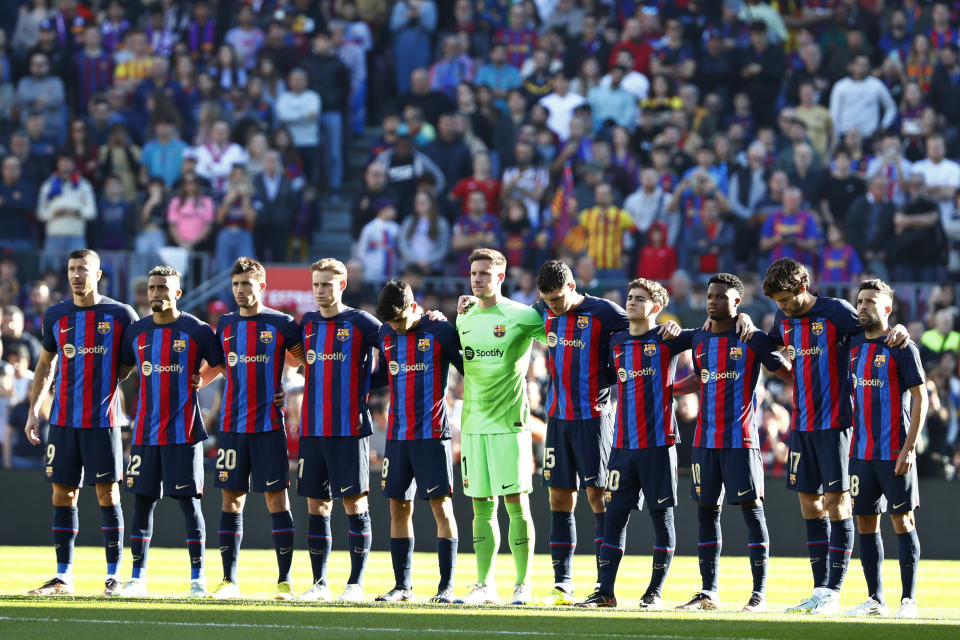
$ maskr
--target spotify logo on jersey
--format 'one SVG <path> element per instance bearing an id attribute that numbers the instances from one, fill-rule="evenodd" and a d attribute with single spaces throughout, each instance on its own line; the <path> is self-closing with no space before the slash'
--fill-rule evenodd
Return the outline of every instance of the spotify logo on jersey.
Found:
<path id="1" fill-rule="evenodd" d="M 794 360 L 796 357 L 796 350 L 794 346 L 790 344 L 787 348 L 787 350 L 788 356 L 790 360 Z"/>
<path id="2" fill-rule="evenodd" d="M 309 364 L 313 364 L 316 360 L 316 352 L 311 349 L 306 352 L 306 362 Z"/>
<path id="3" fill-rule="evenodd" d="M 227 357 L 227 361 L 228 365 L 232 367 L 237 365 L 237 354 L 234 352 L 230 352 Z"/>
<path id="4" fill-rule="evenodd" d="M 705 383 L 709 382 L 710 378 L 710 373 L 707 369 L 702 369 L 700 373 L 701 383 Z"/>
<path id="5" fill-rule="evenodd" d="M 618 377 L 621 382 L 625 382 L 627 379 L 627 371 L 623 368 L 619 368 L 617 373 Z"/>
<path id="6" fill-rule="evenodd" d="M 504 351 L 498 348 L 486 349 L 474 349 L 468 346 L 464 346 L 464 358 L 468 360 L 487 358 L 502 358 L 504 355 Z"/>
<path id="7" fill-rule="evenodd" d="M 554 332 L 550 332 L 547 336 L 547 343 L 550 348 L 556 347 L 558 341 L 557 336 Z"/>
<path id="8" fill-rule="evenodd" d="M 66 358 L 73 358 L 76 354 L 76 349 L 73 345 L 68 343 L 63 345 L 63 353 Z"/>
<path id="9" fill-rule="evenodd" d="M 144 361 L 141 366 L 141 369 L 144 376 L 150 376 L 153 371 L 153 367 L 151 361 Z"/>
<path id="10" fill-rule="evenodd" d="M 390 361 L 388 367 L 390 374 L 395 376 L 399 374 L 400 370 L 400 366 L 398 362 L 394 361 Z"/>
<path id="11" fill-rule="evenodd" d="M 475 357 L 475 353 L 472 347 L 466 346 L 464 348 L 464 356 L 467 360 L 471 360 Z"/>

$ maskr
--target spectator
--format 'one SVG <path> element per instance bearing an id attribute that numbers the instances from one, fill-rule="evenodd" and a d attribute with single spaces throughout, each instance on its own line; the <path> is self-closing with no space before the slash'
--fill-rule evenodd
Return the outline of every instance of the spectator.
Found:
<path id="1" fill-rule="evenodd" d="M 303 69 L 295 68 L 288 76 L 288 90 L 280 94 L 274 106 L 278 123 L 286 128 L 290 134 L 297 152 L 303 163 L 304 174 L 309 182 L 317 181 L 319 172 L 318 160 L 319 144 L 319 130 L 318 123 L 322 108 L 322 102 L 318 93 L 307 88 L 308 80 L 307 74 Z"/>
<path id="2" fill-rule="evenodd" d="M 22 175 L 20 160 L 14 155 L 7 155 L 2 162 L 2 173 L 0 173 L 0 217 L 3 221 L 4 229 L 3 246 L 16 251 L 34 251 L 37 247 L 36 243 L 37 233 L 35 222 L 36 200 L 37 187 L 26 180 Z"/>
<path id="3" fill-rule="evenodd" d="M 356 245 L 356 256 L 363 264 L 363 276 L 365 283 L 380 284 L 386 280 L 396 277 L 399 271 L 398 244 L 400 228 L 396 221 L 397 213 L 395 205 L 388 201 L 380 201 L 376 207 L 377 211 L 376 217 L 363 227 Z"/>
<path id="4" fill-rule="evenodd" d="M 611 69 L 609 86 L 600 85 L 589 90 L 587 98 L 593 114 L 594 122 L 599 126 L 604 126 L 608 121 L 632 131 L 636 124 L 637 116 L 637 97 L 623 88 L 623 80 L 626 74 L 626 68 L 618 65 Z"/>
<path id="5" fill-rule="evenodd" d="M 636 276 L 655 280 L 665 281 L 669 279 L 677 269 L 678 256 L 675 248 L 667 243 L 668 233 L 666 224 L 658 220 L 653 222 L 646 234 L 646 243 L 642 246 L 637 263 Z"/>
<path id="6" fill-rule="evenodd" d="M 803 194 L 797 187 L 789 187 L 784 192 L 782 209 L 773 213 L 765 220 L 760 239 L 760 252 L 768 252 L 767 264 L 785 257 L 790 257 L 805 265 L 814 265 L 813 253 L 820 245 L 820 235 L 815 218 L 806 210 L 801 208 Z"/>
<path id="7" fill-rule="evenodd" d="M 303 57 L 302 52 L 289 43 L 288 30 L 282 21 L 274 19 L 269 24 L 266 38 L 259 52 L 260 60 L 267 58 L 271 60 L 277 76 L 286 77 L 292 69 L 300 65 Z M 263 68 L 261 63 L 259 70 Z"/>
<path id="8" fill-rule="evenodd" d="M 165 186 L 170 187 L 180 176 L 180 168 L 183 154 L 189 146 L 179 138 L 172 119 L 168 115 L 159 114 L 154 121 L 154 137 L 142 149 L 142 169 L 141 182 L 149 178 L 158 178 L 162 180 Z"/>
<path id="9" fill-rule="evenodd" d="M 629 51 L 633 59 L 633 70 L 646 76 L 651 73 L 650 62 L 654 53 L 652 48 L 643 36 L 640 19 L 630 18 L 625 21 L 620 41 L 612 47 L 607 63 L 607 67 L 612 67 L 618 64 L 618 55 L 620 51 L 625 50 Z"/>
<path id="10" fill-rule="evenodd" d="M 223 44 L 218 48 L 213 63 L 209 68 L 207 72 L 222 92 L 228 92 L 236 88 L 244 89 L 249 78 L 246 69 L 231 45 Z"/>
<path id="11" fill-rule="evenodd" d="M 720 219 L 719 204 L 715 198 L 706 198 L 699 218 L 693 222 L 687 246 L 688 272 L 702 277 L 708 277 L 718 272 L 730 272 L 733 268 L 735 232 L 734 226 Z"/>
<path id="12" fill-rule="evenodd" d="M 258 215 L 254 227 L 255 253 L 265 261 L 283 262 L 287 260 L 289 234 L 292 222 L 300 204 L 298 194 L 294 188 L 292 182 L 284 173 L 279 153 L 271 149 L 264 155 L 264 168 L 253 180 L 255 198 L 262 204 L 262 209 Z"/>
<path id="13" fill-rule="evenodd" d="M 20 79 L 11 106 L 11 113 L 15 119 L 19 118 L 26 124 L 28 114 L 36 112 L 42 115 L 44 124 L 43 133 L 48 139 L 59 140 L 65 130 L 64 118 L 66 102 L 64 82 L 61 78 L 50 74 L 50 61 L 48 56 L 42 53 L 35 53 L 30 58 L 29 74 Z"/>
<path id="14" fill-rule="evenodd" d="M 257 54 L 265 39 L 263 31 L 257 27 L 254 21 L 255 16 L 252 7 L 243 3 L 239 8 L 237 14 L 237 24 L 227 32 L 224 39 L 225 43 L 231 46 L 244 69 L 250 71 L 254 68 L 257 58 Z"/>
<path id="15" fill-rule="evenodd" d="M 210 141 L 196 148 L 197 163 L 196 172 L 199 176 L 209 181 L 215 194 L 221 195 L 225 192 L 232 167 L 236 164 L 244 164 L 247 160 L 247 155 L 241 146 L 230 141 L 230 127 L 226 120 L 218 119 L 213 122 L 210 131 Z"/>
<path id="16" fill-rule="evenodd" d="M 104 188 L 97 204 L 98 214 L 97 223 L 94 230 L 95 240 L 94 245 L 97 250 L 119 250 L 131 248 L 133 215 L 131 202 L 125 198 L 122 180 L 116 174 L 108 174 L 104 182 Z"/>
<path id="17" fill-rule="evenodd" d="M 409 93 L 401 94 L 397 103 L 405 110 L 410 104 L 419 107 L 427 121 L 433 125 L 437 124 L 440 114 L 454 111 L 456 107 L 455 102 L 445 94 L 439 91 L 435 91 L 430 88 L 428 71 L 424 68 L 416 68 L 410 73 Z"/>
<path id="18" fill-rule="evenodd" d="M 444 184 L 450 186 L 456 185 L 460 180 L 471 175 L 472 171 L 472 161 L 470 151 L 463 139 L 463 119 L 461 115 L 454 113 L 440 115 L 438 122 L 437 138 L 424 147 L 424 152 L 444 174 Z"/>
<path id="19" fill-rule="evenodd" d="M 500 167 L 508 167 L 516 163 L 516 159 L 514 153 L 520 129 L 526 120 L 526 102 L 523 92 L 518 89 L 511 89 L 508 93 L 507 104 L 508 108 L 504 116 L 497 121 L 494 133 L 494 149 L 500 161 Z"/>
<path id="20" fill-rule="evenodd" d="M 565 141 L 570 135 L 570 123 L 575 109 L 585 102 L 583 96 L 569 92 L 569 80 L 562 70 L 554 74 L 552 86 L 553 91 L 539 100 L 539 104 L 543 105 L 549 112 L 549 117 L 547 121 L 547 127 L 556 134 L 561 142 Z"/>
<path id="21" fill-rule="evenodd" d="M 811 144 L 818 154 L 822 157 L 827 153 L 833 137 L 833 126 L 829 110 L 814 100 L 816 96 L 813 84 L 808 82 L 800 85 L 799 90 L 799 104 L 794 108 L 795 117 L 804 124 Z"/>
<path id="22" fill-rule="evenodd" d="M 450 248 L 451 236 L 450 225 L 439 213 L 436 202 L 428 193 L 421 191 L 415 195 L 413 205 L 413 215 L 407 217 L 400 226 L 398 241 L 398 249 L 402 268 L 406 269 L 413 265 L 417 266 L 426 274 L 442 274 L 445 260 Z"/>
<path id="23" fill-rule="evenodd" d="M 486 198 L 482 191 L 477 190 L 468 195 L 468 212 L 459 216 L 452 229 L 451 248 L 455 252 L 457 267 L 457 275 L 464 277 L 469 274 L 469 256 L 475 249 L 483 247 L 498 249 L 501 244 L 501 227 L 498 218 L 486 211 Z"/>
<path id="24" fill-rule="evenodd" d="M 705 44 L 699 56 L 694 83 L 705 96 L 714 93 L 721 99 L 721 104 L 725 106 L 730 104 L 738 73 L 737 64 L 732 54 L 724 45 L 723 33 L 719 29 L 713 28 L 704 32 L 703 37 Z"/>
<path id="25" fill-rule="evenodd" d="M 76 119 L 70 122 L 66 143 L 63 149 L 72 156 L 79 172 L 96 188 L 98 184 L 99 158 L 99 149 L 92 141 L 88 133 L 87 123 L 82 119 Z"/>
<path id="26" fill-rule="evenodd" d="M 40 25 L 55 12 L 51 7 L 51 3 L 47 0 L 31 0 L 29 6 L 21 5 L 13 32 L 11 44 L 15 50 L 27 50 L 33 47 L 38 43 L 40 36 Z"/>
<path id="27" fill-rule="evenodd" d="M 579 69 L 575 70 L 575 74 L 570 83 L 570 91 L 586 97 L 589 95 L 589 91 L 600 85 L 603 74 L 601 70 L 599 60 L 595 57 L 591 56 L 583 59 Z"/>
<path id="28" fill-rule="evenodd" d="M 956 142 L 957 136 L 956 122 L 960 122 L 960 48 L 955 42 L 940 48 L 939 53 L 940 64 L 935 68 L 928 97 L 929 103 L 946 122 L 949 128 L 951 140 Z"/>
<path id="29" fill-rule="evenodd" d="M 870 181 L 866 194 L 856 199 L 850 206 L 846 217 L 837 224 L 842 224 L 845 231 L 867 271 L 882 279 L 888 279 L 888 265 L 893 257 L 893 221 L 895 206 L 887 197 L 887 181 L 883 175 L 875 175 Z"/>
<path id="30" fill-rule="evenodd" d="M 342 137 L 344 117 L 349 111 L 350 89 L 351 84 L 350 73 L 346 66 L 336 55 L 329 33 L 319 30 L 314 36 L 312 42 L 312 55 L 303 62 L 308 75 L 310 88 L 320 96 L 323 108 L 320 112 L 320 123 L 324 152 L 324 178 L 333 195 L 338 199 L 343 177 L 343 142 Z"/>
<path id="31" fill-rule="evenodd" d="M 559 65 L 553 65 L 549 54 L 544 48 L 536 48 L 528 64 L 529 71 L 525 73 L 521 70 L 522 82 L 521 86 L 528 108 L 539 101 L 543 97 L 551 93 L 553 86 L 553 74 L 559 70 Z"/>
<path id="32" fill-rule="evenodd" d="M 151 75 L 152 67 L 155 60 L 151 55 L 147 38 L 143 31 L 131 30 L 125 34 L 123 48 L 115 57 L 116 64 L 114 68 L 114 83 L 129 93 L 134 91 L 135 87 L 143 80 Z"/>
<path id="33" fill-rule="evenodd" d="M 461 213 L 467 213 L 468 209 L 467 197 L 472 191 L 479 190 L 486 194 L 486 211 L 495 211 L 499 208 L 500 198 L 500 182 L 492 176 L 490 155 L 486 152 L 478 152 L 473 155 L 473 171 L 471 175 L 456 182 L 450 192 L 449 196 L 451 201 L 460 203 Z"/>
<path id="34" fill-rule="evenodd" d="M 599 31 L 597 16 L 587 13 L 581 21 L 581 30 L 578 36 L 569 39 L 564 53 L 564 65 L 569 77 L 576 76 L 583 67 L 586 60 L 593 59 L 598 74 L 602 63 L 605 67 L 612 50 L 612 46 Z M 584 95 L 590 87 L 576 87 L 573 83 L 570 89 Z M 645 57 L 643 64 L 647 65 Z M 649 56 L 649 50 L 646 55 Z"/>
<path id="35" fill-rule="evenodd" d="M 258 213 L 262 208 L 262 203 L 257 199 L 246 168 L 243 164 L 234 164 L 230 171 L 228 189 L 216 213 L 216 222 L 220 229 L 217 234 L 214 267 L 216 273 L 228 271 L 238 256 L 256 256 L 252 232 L 257 220 Z"/>
<path id="36" fill-rule="evenodd" d="M 122 197 L 130 203 L 136 200 L 139 178 L 141 171 L 141 151 L 140 147 L 130 142 L 127 130 L 122 124 L 116 124 L 111 127 L 108 143 L 99 149 L 99 168 L 103 175 L 114 175 L 120 180 L 122 189 Z"/>
<path id="37" fill-rule="evenodd" d="M 430 64 L 431 38 L 437 27 L 437 11 L 433 0 L 399 0 L 392 8 L 389 27 L 392 33 L 396 64 L 396 82 L 399 94 L 403 94 L 412 88 L 409 82 L 411 71 L 420 68 L 428 68 Z"/>
<path id="38" fill-rule="evenodd" d="M 431 89 L 445 93 L 449 98 L 454 98 L 457 86 L 462 82 L 472 82 L 475 76 L 475 70 L 473 60 L 462 50 L 459 38 L 454 35 L 448 35 L 443 38 L 443 56 L 431 66 L 429 76 Z"/>
<path id="39" fill-rule="evenodd" d="M 957 312 L 955 307 L 948 307 L 935 312 L 933 320 L 933 326 L 922 334 L 920 349 L 926 353 L 924 359 L 937 359 L 945 353 L 950 352 L 956 354 L 960 348 L 960 333 L 954 330 L 954 325 Z"/>
<path id="40" fill-rule="evenodd" d="M 624 274 L 622 253 L 624 234 L 629 231 L 635 231 L 636 227 L 630 214 L 614 205 L 612 185 L 602 181 L 595 188 L 595 207 L 581 211 L 579 215 L 579 224 L 585 228 L 587 237 L 587 251 L 597 268 L 597 277 L 601 280 L 622 279 Z"/>
<path id="41" fill-rule="evenodd" d="M 830 97 L 830 112 L 836 134 L 841 135 L 854 128 L 860 131 L 865 138 L 871 136 L 879 129 L 886 130 L 895 122 L 897 115 L 897 107 L 890 93 L 881 81 L 869 75 L 869 59 L 867 55 L 861 54 L 854 57 L 850 67 L 850 75 L 837 82 L 832 89 Z M 884 116 L 880 119 L 881 110 Z"/>
<path id="42" fill-rule="evenodd" d="M 104 90 L 111 84 L 114 74 L 114 64 L 109 52 L 105 51 L 101 46 L 101 33 L 96 24 L 89 24 L 84 27 L 83 38 L 84 47 L 75 57 L 73 61 L 76 75 L 74 97 L 75 113 L 80 114 L 85 114 L 90 99 L 96 94 Z M 119 2 L 113 2 L 111 7 Z"/>
<path id="43" fill-rule="evenodd" d="M 521 141 L 516 144 L 514 153 L 515 165 L 507 168 L 503 173 L 501 183 L 501 199 L 518 198 L 522 200 L 526 206 L 531 225 L 535 228 L 540 227 L 540 203 L 549 184 L 549 174 L 545 169 L 534 164 L 534 148 L 530 143 Z"/>
<path id="44" fill-rule="evenodd" d="M 150 266 L 160 263 L 159 256 L 159 250 L 168 245 L 166 232 L 168 204 L 164 181 L 160 178 L 152 178 L 147 181 L 146 197 L 141 208 L 137 235 L 134 241 L 134 256 L 138 266 L 132 269 L 133 273 L 146 273 Z"/>
<path id="45" fill-rule="evenodd" d="M 369 26 L 362 20 L 357 19 L 355 1 L 347 0 L 340 5 L 341 20 L 330 22 L 331 42 L 339 58 L 347 68 L 350 74 L 350 95 L 351 129 L 355 135 L 360 135 L 366 122 L 367 78 L 367 57 L 374 44 Z"/>
<path id="46" fill-rule="evenodd" d="M 807 142 L 794 144 L 792 154 L 792 167 L 788 169 L 787 174 L 789 182 L 801 189 L 806 202 L 816 202 L 816 198 L 819 194 L 822 180 L 822 172 L 815 163 L 815 152 Z"/>
<path id="47" fill-rule="evenodd" d="M 954 193 L 960 186 L 960 165 L 945 157 L 946 151 L 944 137 L 938 133 L 927 137 L 926 142 L 926 159 L 913 163 L 912 172 L 921 174 L 924 178 L 926 195 L 937 202 L 942 216 L 945 220 L 951 213 Z"/>
<path id="48" fill-rule="evenodd" d="M 849 153 L 841 146 L 834 154 L 830 172 L 822 181 L 820 191 L 818 195 L 820 212 L 823 220 L 828 224 L 836 224 L 843 229 L 847 228 L 846 221 L 853 203 L 866 192 L 866 186 L 863 178 L 850 172 L 851 162 Z"/>
<path id="49" fill-rule="evenodd" d="M 377 162 L 372 162 L 365 169 L 362 188 L 355 200 L 351 212 L 352 225 L 351 232 L 351 237 L 355 239 L 359 237 L 360 232 L 365 224 L 375 217 L 376 213 L 374 206 L 377 201 L 382 199 L 397 202 L 398 198 L 394 189 L 388 185 L 386 169 L 383 165 Z"/>
<path id="50" fill-rule="evenodd" d="M 39 338 L 25 331 L 25 317 L 23 311 L 17 306 L 7 304 L 2 311 L 2 325 L 0 325 L 0 335 L 2 335 L 2 352 L 12 354 L 17 352 L 21 347 L 26 349 L 29 357 L 27 368 L 34 366 L 41 356 L 42 347 Z"/>
<path id="51" fill-rule="evenodd" d="M 703 325 L 704 315 L 704 306 L 701 301 L 693 292 L 690 277 L 683 269 L 674 271 L 670 278 L 667 288 L 670 293 L 670 299 L 665 310 L 667 317 L 672 317 L 683 327 L 695 327 Z"/>
<path id="52" fill-rule="evenodd" d="M 170 235 L 176 245 L 189 251 L 206 249 L 213 228 L 214 218 L 214 204 L 212 198 L 201 193 L 199 179 L 195 173 L 184 173 L 181 185 L 181 191 L 171 199 L 167 213 Z"/>
<path id="53" fill-rule="evenodd" d="M 924 181 L 922 175 L 914 174 L 908 181 L 910 199 L 892 217 L 893 234 L 891 252 L 899 280 L 909 282 L 932 282 L 938 279 L 940 268 L 947 260 L 947 243 L 941 220 L 941 213 L 936 203 L 923 194 Z"/>
<path id="54" fill-rule="evenodd" d="M 766 23 L 757 21 L 750 24 L 750 45 L 741 52 L 739 63 L 739 76 L 741 80 L 741 89 L 751 97 L 754 119 L 761 125 L 772 123 L 772 111 L 768 106 L 774 102 L 780 90 L 782 79 L 786 71 L 786 60 L 781 46 L 770 41 Z"/>
<path id="55" fill-rule="evenodd" d="M 519 70 L 525 61 L 532 55 L 538 44 L 536 30 L 526 24 L 523 6 L 519 4 L 513 4 L 509 10 L 508 25 L 501 28 L 494 34 L 494 42 L 506 45 L 507 63 Z"/>
<path id="56" fill-rule="evenodd" d="M 659 186 L 659 174 L 654 168 L 646 168 L 641 171 L 641 181 L 640 188 L 628 196 L 623 203 L 623 208 L 630 214 L 639 233 L 646 235 L 655 223 L 663 223 L 663 245 L 672 245 L 671 238 L 675 239 L 679 229 L 668 230 L 668 226 L 677 226 L 677 216 L 668 216 L 667 207 L 672 195 L 666 192 Z"/>
<path id="57" fill-rule="evenodd" d="M 506 45 L 502 43 L 491 44 L 489 55 L 489 62 L 480 67 L 476 76 L 476 84 L 489 86 L 494 93 L 497 107 L 502 111 L 507 111 L 507 92 L 520 86 L 521 82 L 519 70 L 515 67 L 506 63 Z"/>
<path id="58" fill-rule="evenodd" d="M 67 254 L 86 245 L 85 235 L 87 222 L 96 218 L 97 214 L 95 197 L 91 184 L 76 172 L 72 156 L 62 153 L 57 156 L 55 173 L 46 180 L 41 186 L 38 199 L 37 220 L 45 225 L 46 236 L 42 263 L 44 267 L 54 265 L 61 266 Z"/>
<path id="59" fill-rule="evenodd" d="M 888 198 L 901 205 L 905 198 L 903 189 L 909 176 L 912 172 L 912 165 L 902 154 L 900 138 L 893 134 L 885 135 L 882 141 L 880 153 L 869 160 L 866 170 L 866 174 L 868 178 L 878 174 L 884 175 L 888 181 Z"/>
<path id="60" fill-rule="evenodd" d="M 863 268 L 856 250 L 847 240 L 843 230 L 833 223 L 827 226 L 827 243 L 822 249 L 818 280 L 824 284 L 851 284 L 859 281 L 863 272 Z"/>

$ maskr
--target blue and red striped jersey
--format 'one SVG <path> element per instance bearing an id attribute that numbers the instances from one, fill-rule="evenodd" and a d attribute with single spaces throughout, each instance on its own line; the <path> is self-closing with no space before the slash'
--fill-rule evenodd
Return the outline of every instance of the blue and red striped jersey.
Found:
<path id="1" fill-rule="evenodd" d="M 156 324 L 151 316 L 134 323 L 124 334 L 120 359 L 125 365 L 137 367 L 140 376 L 136 415 L 133 424 L 132 443 L 136 445 L 160 445 L 193 443 L 207 439 L 196 395 L 190 377 L 199 372 L 201 360 L 216 368 L 224 362 L 223 352 L 211 327 L 185 311 L 180 316 L 170 324 Z"/>
<path id="2" fill-rule="evenodd" d="M 116 409 L 115 397 L 117 386 L 121 342 L 125 329 L 138 320 L 132 307 L 103 296 L 99 303 L 89 307 L 78 307 L 70 300 L 51 305 L 44 314 L 42 323 L 43 347 L 47 352 L 58 354 L 58 364 L 53 385 L 54 400 L 49 421 L 56 426 L 82 428 L 107 428 L 121 425 L 122 413 Z"/>
<path id="3" fill-rule="evenodd" d="M 757 331 L 746 344 L 741 342 L 736 332 L 713 333 L 698 330 L 693 337 L 694 368 L 701 381 L 701 397 L 693 446 L 708 448 L 759 448 L 758 428 L 760 420 L 756 390 L 762 366 L 774 372 L 785 365 L 785 361 L 767 334 Z"/>
<path id="4" fill-rule="evenodd" d="M 331 318 L 324 318 L 319 311 L 309 312 L 301 320 L 301 338 L 306 357 L 305 388 L 302 403 L 300 436 L 368 436 L 372 432 L 371 421 L 367 407 L 367 398 L 371 385 L 371 371 L 373 363 L 373 349 L 378 348 L 380 322 L 367 312 L 349 308 Z"/>
<path id="5" fill-rule="evenodd" d="M 791 420 L 791 428 L 795 430 L 810 431 L 849 427 L 852 421 L 849 373 L 849 352 L 851 338 L 864 333 L 858 322 L 855 309 L 845 300 L 819 296 L 810 311 L 799 317 L 788 317 L 778 309 L 770 336 L 774 343 L 787 348 L 787 354 L 793 365 L 793 393 L 795 408 Z"/>
<path id="6" fill-rule="evenodd" d="M 853 388 L 853 436 L 850 454 L 853 458 L 867 460 L 896 460 L 901 450 L 910 426 L 911 399 L 909 389 L 924 384 L 925 378 L 918 349 L 913 342 L 908 342 L 905 348 L 890 348 L 883 343 L 885 336 L 877 339 L 855 338 L 851 347 L 850 364 L 851 381 Z"/>
<path id="7" fill-rule="evenodd" d="M 400 335 L 386 323 L 382 324 L 379 333 L 380 347 L 389 377 L 390 397 L 387 440 L 444 439 L 451 438 L 445 402 L 445 394 L 448 370 L 451 363 L 462 375 L 463 367 L 459 337 L 453 325 L 445 321 L 433 321 L 425 316 L 409 331 Z"/>
<path id="8" fill-rule="evenodd" d="M 604 299 L 587 295 L 577 307 L 557 317 L 542 300 L 533 305 L 544 319 L 547 338 L 550 381 L 547 393 L 546 406 L 549 417 L 566 420 L 581 420 L 602 416 L 609 404 L 609 387 L 614 381 L 609 367 L 610 339 L 613 334 L 622 331 L 628 327 L 625 311 L 617 305 Z"/>
<path id="9" fill-rule="evenodd" d="M 643 449 L 652 447 L 672 445 L 680 441 L 674 411 L 672 385 L 675 378 L 677 361 L 682 353 L 691 348 L 695 330 L 685 330 L 674 340 L 663 340 L 658 334 L 660 326 L 642 335 L 635 336 L 626 331 L 617 333 L 610 338 L 611 364 L 617 375 L 617 406 L 613 447 L 623 449 Z"/>
<path id="10" fill-rule="evenodd" d="M 225 356 L 226 378 L 220 416 L 220 432 L 247 433 L 264 432 L 284 428 L 283 413 L 274 403 L 274 396 L 281 387 L 281 380 L 286 352 L 300 344 L 299 327 L 291 316 L 271 309 L 266 309 L 254 316 L 243 316 L 236 312 L 222 316 L 218 323 L 217 336 Z"/>

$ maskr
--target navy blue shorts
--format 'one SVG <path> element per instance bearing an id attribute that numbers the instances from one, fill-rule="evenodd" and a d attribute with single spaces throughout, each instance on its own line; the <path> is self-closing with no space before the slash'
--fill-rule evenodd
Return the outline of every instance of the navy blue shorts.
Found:
<path id="1" fill-rule="evenodd" d="M 676 506 L 677 502 L 677 461 L 675 445 L 653 447 L 642 449 L 612 449 L 608 466 L 606 491 L 603 498 L 608 508 L 642 509 L 645 495 L 649 508 L 656 510 Z"/>
<path id="2" fill-rule="evenodd" d="M 399 500 L 426 499 L 452 495 L 452 457 L 449 439 L 417 439 L 415 440 L 386 440 L 385 454 L 381 469 L 381 489 L 386 497 Z"/>
<path id="3" fill-rule="evenodd" d="M 297 492 L 300 496 L 318 499 L 340 498 L 368 493 L 369 480 L 369 436 L 360 437 L 348 436 L 305 436 L 300 439 Z"/>
<path id="4" fill-rule="evenodd" d="M 155 497 L 171 496 L 176 497 L 200 497 L 203 492 L 203 443 L 158 445 L 132 445 L 125 475 L 125 485 L 128 492 Z"/>
<path id="5" fill-rule="evenodd" d="M 850 459 L 850 490 L 853 506 L 853 514 L 862 516 L 879 514 L 887 511 L 891 514 L 907 513 L 919 507 L 919 494 L 916 469 L 915 464 L 906 475 L 899 476 L 894 473 L 896 461 L 890 460 L 872 460 Z"/>
<path id="6" fill-rule="evenodd" d="M 610 456 L 614 427 L 614 417 L 611 411 L 599 417 L 583 420 L 563 420 L 549 417 L 544 452 L 543 477 L 545 486 L 577 490 L 581 485 L 589 487 L 604 487 L 606 483 L 607 464 Z"/>
<path id="7" fill-rule="evenodd" d="M 43 464 L 45 476 L 49 482 L 74 487 L 81 487 L 86 479 L 86 485 L 119 482 L 123 477 L 121 433 L 119 428 L 93 428 L 85 429 L 50 425 Z"/>
<path id="8" fill-rule="evenodd" d="M 850 488 L 848 471 L 852 431 L 851 427 L 844 429 L 833 429 L 814 431 L 800 431 L 794 430 L 790 431 L 787 482 L 787 488 L 795 491 L 816 494 L 827 492 L 846 491 Z"/>
<path id="9" fill-rule="evenodd" d="M 692 475 L 691 498 L 699 504 L 710 506 L 722 504 L 726 492 L 727 504 L 735 504 L 762 499 L 764 494 L 764 477 L 762 460 L 759 449 L 736 449 L 730 448 L 718 449 L 694 447 L 692 455 Z"/>
<path id="10" fill-rule="evenodd" d="M 228 432 L 219 434 L 214 487 L 241 492 L 262 492 L 283 490 L 289 486 L 288 459 L 286 433 L 282 428 L 271 431 L 245 434 Z"/>

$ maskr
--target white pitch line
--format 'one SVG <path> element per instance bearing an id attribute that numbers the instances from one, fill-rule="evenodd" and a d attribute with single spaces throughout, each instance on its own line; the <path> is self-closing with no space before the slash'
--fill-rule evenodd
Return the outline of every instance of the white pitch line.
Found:
<path id="1" fill-rule="evenodd" d="M 360 627 L 347 627 L 312 625 L 257 624 L 171 621 L 146 621 L 91 619 L 64 619 L 44 617 L 24 617 L 0 616 L 0 622 L 54 623 L 124 625 L 145 625 L 183 627 L 205 627 L 295 631 L 303 630 L 364 632 L 381 632 L 419 634 L 467 634 L 566 637 L 587 638 L 646 638 L 660 640 L 700 640 L 707 638 L 714 640 L 726 640 L 735 637 L 739 640 L 777 640 L 768 638 L 742 638 L 735 636 L 720 636 L 640 634 L 584 633 L 567 633 L 512 630 L 499 630 L 479 629 L 475 630 L 459 629 Z"/>

